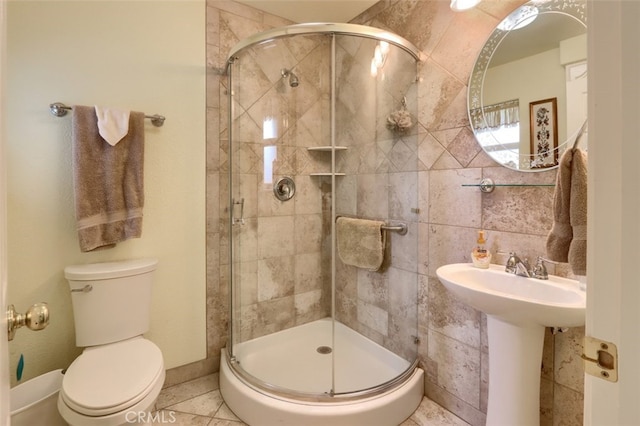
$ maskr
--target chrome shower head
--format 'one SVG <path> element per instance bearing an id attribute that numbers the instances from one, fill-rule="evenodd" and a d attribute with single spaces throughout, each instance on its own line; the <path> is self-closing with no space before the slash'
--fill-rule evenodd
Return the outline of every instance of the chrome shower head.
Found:
<path id="1" fill-rule="evenodd" d="M 299 80 L 297 76 L 291 71 L 293 70 L 283 69 L 281 71 L 282 78 L 289 78 L 289 85 L 293 88 L 298 87 L 299 85 Z"/>
<path id="2" fill-rule="evenodd" d="M 292 72 L 290 72 L 290 74 L 289 83 L 291 87 L 298 87 L 299 83 L 299 80 L 297 76 Z"/>

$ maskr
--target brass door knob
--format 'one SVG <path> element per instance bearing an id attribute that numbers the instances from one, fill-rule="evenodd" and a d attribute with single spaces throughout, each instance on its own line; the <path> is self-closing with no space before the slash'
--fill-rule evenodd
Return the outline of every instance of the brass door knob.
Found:
<path id="1" fill-rule="evenodd" d="M 16 312 L 13 305 L 9 305 L 7 311 L 8 340 L 10 341 L 14 338 L 16 330 L 21 327 L 26 325 L 30 329 L 36 331 L 46 328 L 49 323 L 49 312 L 48 305 L 43 302 L 41 303 L 37 303 L 31 306 L 24 315 Z"/>

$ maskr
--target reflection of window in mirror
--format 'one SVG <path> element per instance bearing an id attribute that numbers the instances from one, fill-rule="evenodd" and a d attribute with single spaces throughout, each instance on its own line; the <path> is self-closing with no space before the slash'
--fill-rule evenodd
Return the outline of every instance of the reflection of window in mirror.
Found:
<path id="1" fill-rule="evenodd" d="M 566 65 L 566 109 L 567 129 L 579 129 L 587 118 L 587 65 L 586 60 Z"/>
<path id="2" fill-rule="evenodd" d="M 519 100 L 515 99 L 483 107 L 484 122 L 486 127 L 476 129 L 476 136 L 483 147 L 492 153 L 492 157 L 502 164 L 507 164 L 511 167 L 517 168 L 519 160 L 519 145 L 520 137 Z"/>
<path id="3" fill-rule="evenodd" d="M 517 169 L 520 159 L 519 153 L 520 127 L 518 122 L 514 125 L 508 126 L 501 126 L 491 131 L 482 131 L 475 134 L 478 140 L 485 150 L 490 151 L 494 160 L 511 168 Z M 496 139 L 497 138 L 505 143 L 498 142 Z"/>

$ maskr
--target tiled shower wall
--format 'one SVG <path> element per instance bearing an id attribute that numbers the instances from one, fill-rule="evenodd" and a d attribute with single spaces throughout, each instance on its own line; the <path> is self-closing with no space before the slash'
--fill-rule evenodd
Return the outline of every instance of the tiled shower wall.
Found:
<path id="1" fill-rule="evenodd" d="M 406 235 L 386 231 L 385 259 L 379 271 L 371 271 L 344 264 L 340 255 L 336 255 L 336 319 L 407 360 L 413 361 L 416 356 L 418 278 L 417 273 L 417 256 L 418 188 L 416 147 L 418 134 L 416 126 L 401 133 L 390 129 L 386 126 L 389 114 L 402 108 L 404 99 L 407 111 L 412 111 L 415 123 L 417 93 L 416 80 L 416 63 L 412 56 L 395 46 L 390 46 L 384 65 L 376 72 L 372 71 L 372 59 L 378 42 L 367 38 L 339 35 L 336 39 L 336 144 L 348 148 L 337 153 L 337 171 L 346 175 L 336 177 L 335 205 L 337 215 L 385 221 L 390 224 L 404 223 L 409 227 Z"/>
<path id="2" fill-rule="evenodd" d="M 418 91 L 419 132 L 414 149 L 417 166 L 420 214 L 417 223 L 417 268 L 419 284 L 419 359 L 427 375 L 425 390 L 427 395 L 472 424 L 484 424 L 488 384 L 486 322 L 481 314 L 459 303 L 446 292 L 435 276 L 436 267 L 447 263 L 469 261 L 469 253 L 475 242 L 477 228 L 488 229 L 490 249 L 496 254 L 495 262 L 502 263 L 506 260 L 497 252 L 513 250 L 530 259 L 544 252 L 546 235 L 550 226 L 552 190 L 548 188 L 500 188 L 490 194 L 481 195 L 477 188 L 461 187 L 487 176 L 498 182 L 521 183 L 553 183 L 556 172 L 534 173 L 517 173 L 498 166 L 481 151 L 469 129 L 466 111 L 466 84 L 477 53 L 496 24 L 523 1 L 484 1 L 476 9 L 463 13 L 450 12 L 447 0 L 382 1 L 353 21 L 390 30 L 408 39 L 421 49 L 426 58 L 420 65 Z M 291 23 L 231 1 L 207 1 L 207 55 L 208 71 L 207 94 L 207 218 L 207 255 L 208 261 L 207 298 L 208 360 L 190 367 L 191 374 L 217 369 L 220 349 L 226 344 L 229 317 L 228 296 L 228 239 L 224 227 L 228 195 L 226 175 L 226 79 L 223 74 L 226 55 L 237 41 L 263 30 Z M 542 424 L 582 424 L 583 381 L 580 354 L 583 329 L 572 329 L 556 335 L 547 334 L 543 359 L 541 392 Z M 570 275 L 564 267 L 554 271 L 560 275 Z"/>

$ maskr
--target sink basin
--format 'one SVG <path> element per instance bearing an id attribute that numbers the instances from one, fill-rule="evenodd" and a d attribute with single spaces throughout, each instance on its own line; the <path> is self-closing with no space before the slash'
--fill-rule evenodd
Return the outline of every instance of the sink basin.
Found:
<path id="1" fill-rule="evenodd" d="M 577 281 L 550 275 L 548 280 L 521 277 L 504 272 L 504 267 L 499 265 L 490 265 L 490 269 L 479 269 L 470 264 L 460 264 L 444 265 L 436 270 L 436 274 L 444 286 L 462 301 L 478 310 L 508 322 L 537 324 L 543 326 L 568 327 L 581 326 L 585 324 L 586 293 L 580 289 Z"/>
<path id="2" fill-rule="evenodd" d="M 581 326 L 585 324 L 586 294 L 580 289 L 577 281 L 550 275 L 548 281 L 518 276 L 504 272 L 504 266 L 490 265 L 489 269 L 479 269 L 470 264 L 450 264 L 437 269 L 436 274 L 445 287 L 460 300 L 487 315 L 487 328 L 489 347 L 489 388 L 486 425 L 491 426 L 540 426 L 540 372 L 545 330 L 547 326 L 562 327 Z"/>

